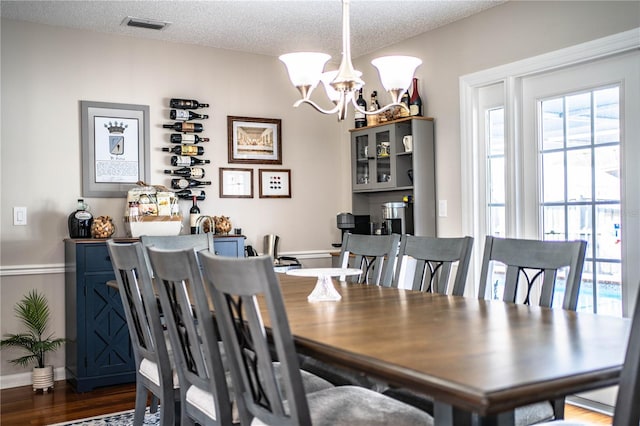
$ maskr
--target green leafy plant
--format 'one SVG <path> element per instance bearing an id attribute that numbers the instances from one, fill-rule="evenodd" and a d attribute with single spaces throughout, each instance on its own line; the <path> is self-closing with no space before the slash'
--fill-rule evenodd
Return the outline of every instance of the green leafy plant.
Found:
<path id="1" fill-rule="evenodd" d="M 14 364 L 25 366 L 35 362 L 39 368 L 45 368 L 45 353 L 56 350 L 67 340 L 63 338 L 54 338 L 52 334 L 44 337 L 50 318 L 50 311 L 46 297 L 35 290 L 31 290 L 14 308 L 16 316 L 29 331 L 22 333 L 5 335 L 5 339 L 0 340 L 0 348 L 11 347 L 17 347 L 25 350 L 29 353 L 27 355 L 8 361 Z"/>

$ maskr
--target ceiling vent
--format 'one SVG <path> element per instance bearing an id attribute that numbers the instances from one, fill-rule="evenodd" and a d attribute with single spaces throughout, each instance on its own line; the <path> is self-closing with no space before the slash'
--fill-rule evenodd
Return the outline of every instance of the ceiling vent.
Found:
<path id="1" fill-rule="evenodd" d="M 149 19 L 143 18 L 139 18 L 128 16 L 122 21 L 121 25 L 127 25 L 125 26 L 135 27 L 154 30 L 162 30 L 166 28 L 171 22 L 160 21 Z"/>

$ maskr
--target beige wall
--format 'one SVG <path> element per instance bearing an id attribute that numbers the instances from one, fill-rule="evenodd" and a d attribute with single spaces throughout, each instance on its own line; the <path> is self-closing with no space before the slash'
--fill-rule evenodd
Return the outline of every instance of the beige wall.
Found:
<path id="1" fill-rule="evenodd" d="M 324 116 L 305 106 L 294 110 L 291 105 L 298 95 L 289 83 L 283 67 L 276 58 L 80 31 L 2 20 L 2 68 L 1 235 L 0 333 L 16 331 L 12 307 L 30 287 L 43 288 L 51 300 L 56 318 L 53 330 L 63 337 L 64 274 L 6 276 L 8 268 L 26 265 L 26 269 L 60 265 L 63 261 L 63 239 L 67 236 L 66 219 L 81 194 L 80 173 L 79 100 L 145 104 L 150 105 L 152 184 L 168 183 L 161 171 L 166 165 L 167 155 L 159 151 L 168 136 L 160 124 L 170 122 L 166 105 L 169 97 L 195 98 L 211 104 L 203 135 L 211 138 L 205 157 L 213 161 L 206 171 L 214 183 L 200 209 L 206 214 L 230 216 L 234 226 L 242 227 L 250 243 L 261 249 L 261 235 L 275 233 L 281 236 L 281 251 L 297 252 L 325 250 L 340 237 L 335 227 L 335 213 L 350 210 L 348 148 L 350 121 L 338 125 L 334 117 Z M 402 53 L 421 57 L 424 63 L 417 71 L 426 114 L 436 118 L 437 198 L 448 200 L 449 216 L 438 221 L 438 233 L 443 236 L 461 235 L 460 192 L 459 101 L 458 80 L 459 76 L 640 26 L 640 2 L 532 2 L 512 1 L 461 21 L 424 34 L 371 55 Z M 227 114 L 283 119 L 283 168 L 292 168 L 293 198 L 282 200 L 257 199 L 257 176 L 254 176 L 254 200 L 217 198 L 218 167 L 234 167 L 227 164 Z M 116 217 L 119 235 L 124 235 L 120 218 L 125 205 L 122 199 L 87 199 L 95 214 Z M 364 73 L 367 97 L 373 89 L 381 91 L 376 73 L 369 64 L 370 56 L 354 61 Z M 28 227 L 12 227 L 12 206 L 28 206 Z M 5 363 L 10 354 L 0 353 L 1 376 L 24 371 Z M 51 359 L 56 367 L 64 364 L 62 351 Z"/>

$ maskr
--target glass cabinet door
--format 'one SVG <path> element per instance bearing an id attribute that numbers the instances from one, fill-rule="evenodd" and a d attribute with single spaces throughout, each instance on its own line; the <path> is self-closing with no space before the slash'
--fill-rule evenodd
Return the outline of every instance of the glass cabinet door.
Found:
<path id="1" fill-rule="evenodd" d="M 353 181 L 354 188 L 365 188 L 371 185 L 370 165 L 369 163 L 371 158 L 374 158 L 375 153 L 369 146 L 369 134 L 364 134 L 355 137 L 354 156 L 355 166 L 354 183 Z"/>
<path id="2" fill-rule="evenodd" d="M 383 131 L 379 131 L 375 133 L 375 148 L 376 152 L 375 159 L 375 165 L 376 173 L 375 178 L 376 186 L 388 186 L 393 184 L 393 177 L 391 167 L 392 150 L 391 145 L 390 130 L 385 130 Z"/>

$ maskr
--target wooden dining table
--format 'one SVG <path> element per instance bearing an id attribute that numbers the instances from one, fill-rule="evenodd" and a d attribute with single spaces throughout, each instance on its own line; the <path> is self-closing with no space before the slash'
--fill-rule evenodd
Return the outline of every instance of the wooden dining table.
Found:
<path id="1" fill-rule="evenodd" d="M 316 278 L 278 275 L 290 325 L 298 351 L 328 363 L 362 372 L 389 385 L 402 387 L 434 397 L 434 424 L 460 426 L 471 424 L 513 425 L 515 407 L 618 384 L 630 328 L 629 319 L 529 306 L 357 284 L 333 282 L 342 297 L 339 301 L 308 302 L 307 297 L 316 285 Z M 269 325 L 268 313 L 264 312 L 265 325 Z"/>

